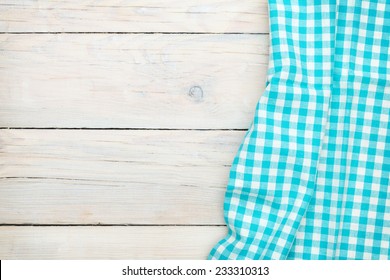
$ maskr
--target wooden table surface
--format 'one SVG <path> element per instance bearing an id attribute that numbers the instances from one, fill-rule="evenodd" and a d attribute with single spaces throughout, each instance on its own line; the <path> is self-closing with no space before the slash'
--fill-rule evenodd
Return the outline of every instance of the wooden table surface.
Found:
<path id="1" fill-rule="evenodd" d="M 223 198 L 231 162 L 252 119 L 256 104 L 264 86 L 268 61 L 268 13 L 266 0 L 50 0 L 1 0 L 0 6 L 0 259 L 205 259 L 210 249 L 226 232 L 223 217 Z"/>

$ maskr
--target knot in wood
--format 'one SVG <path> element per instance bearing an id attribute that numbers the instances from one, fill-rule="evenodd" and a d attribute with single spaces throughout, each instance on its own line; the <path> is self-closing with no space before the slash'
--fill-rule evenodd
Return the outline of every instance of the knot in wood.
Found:
<path id="1" fill-rule="evenodd" d="M 196 101 L 201 101 L 203 98 L 203 91 L 201 87 L 199 86 L 192 86 L 189 91 L 188 94 L 188 95 Z"/>

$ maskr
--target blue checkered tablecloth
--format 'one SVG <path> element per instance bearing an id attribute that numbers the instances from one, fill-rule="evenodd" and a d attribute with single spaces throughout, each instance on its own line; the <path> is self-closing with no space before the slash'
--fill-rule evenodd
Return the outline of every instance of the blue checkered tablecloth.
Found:
<path id="1" fill-rule="evenodd" d="M 245 136 L 233 161 L 225 196 L 224 213 L 229 233 L 212 248 L 208 259 L 390 259 L 390 53 L 390 1 L 384 1 L 322 0 L 297 1 L 269 0 L 270 32 L 270 55 L 266 88 L 257 105 L 253 121 Z"/>

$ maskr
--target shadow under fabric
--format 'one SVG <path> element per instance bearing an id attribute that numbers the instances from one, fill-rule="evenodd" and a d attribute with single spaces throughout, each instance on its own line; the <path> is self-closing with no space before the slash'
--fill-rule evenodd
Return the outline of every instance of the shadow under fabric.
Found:
<path id="1" fill-rule="evenodd" d="M 328 1 L 269 0 L 270 54 L 266 88 L 257 105 L 254 118 L 233 161 L 225 196 L 224 214 L 229 233 L 212 248 L 208 259 L 390 259 L 390 52 L 389 45 L 390 23 L 390 3 L 386 1 L 354 1 L 348 0 Z"/>

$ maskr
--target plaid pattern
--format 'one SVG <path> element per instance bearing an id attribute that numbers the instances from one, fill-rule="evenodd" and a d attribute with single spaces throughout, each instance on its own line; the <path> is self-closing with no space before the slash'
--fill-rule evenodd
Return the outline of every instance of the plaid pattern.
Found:
<path id="1" fill-rule="evenodd" d="M 270 57 L 266 88 L 257 105 L 254 119 L 233 161 L 225 197 L 224 210 L 228 233 L 210 252 L 209 259 L 390 259 L 390 97 L 390 4 L 385 1 L 329 0 L 323 1 L 269 0 L 270 30 Z"/>

